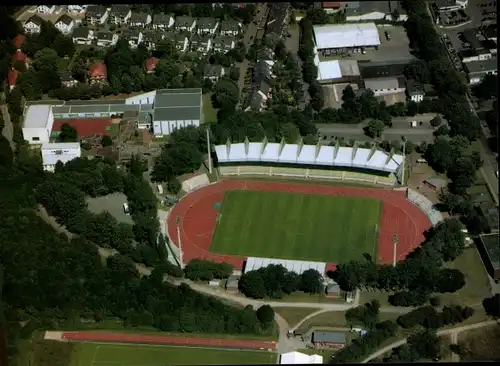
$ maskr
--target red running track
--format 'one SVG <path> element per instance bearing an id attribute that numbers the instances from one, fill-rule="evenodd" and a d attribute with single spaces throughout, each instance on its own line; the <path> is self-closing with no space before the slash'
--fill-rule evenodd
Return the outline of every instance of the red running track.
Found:
<path id="1" fill-rule="evenodd" d="M 315 185 L 311 184 L 299 184 L 276 182 L 269 182 L 225 179 L 219 182 L 199 189 L 187 195 L 177 203 L 170 213 L 168 220 L 168 233 L 174 244 L 178 245 L 176 220 L 177 216 L 182 218 L 180 232 L 183 250 L 183 259 L 185 263 L 192 259 L 205 259 L 214 261 L 231 263 L 237 269 L 241 270 L 246 257 L 221 255 L 210 252 L 211 239 L 216 225 L 217 210 L 214 206 L 218 202 L 222 202 L 225 191 L 232 190 L 275 191 L 306 194 L 366 197 L 378 199 L 383 202 L 382 215 L 379 229 L 378 250 L 378 263 L 393 263 L 393 249 L 392 238 L 394 234 L 398 234 L 397 261 L 403 259 L 424 240 L 423 233 L 432 225 L 426 215 L 415 205 L 406 199 L 406 192 L 386 189 Z"/>
<path id="2" fill-rule="evenodd" d="M 204 338 L 179 337 L 173 336 L 165 336 L 143 335 L 126 333 L 98 332 L 64 332 L 61 339 L 72 341 L 97 342 L 123 343 L 144 344 L 157 344 L 168 345 L 191 346 L 206 347 L 225 348 L 248 349 L 270 349 L 274 350 L 277 347 L 275 342 L 267 341 L 241 340 Z"/>

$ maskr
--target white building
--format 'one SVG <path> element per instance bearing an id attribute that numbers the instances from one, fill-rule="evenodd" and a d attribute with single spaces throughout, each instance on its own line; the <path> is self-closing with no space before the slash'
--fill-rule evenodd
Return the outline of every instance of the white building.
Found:
<path id="1" fill-rule="evenodd" d="M 308 355 L 298 352 L 290 352 L 280 355 L 280 364 L 290 365 L 293 364 L 323 364 L 323 357 L 319 355 L 313 354 L 315 355 Z"/>
<path id="2" fill-rule="evenodd" d="M 50 136 L 54 120 L 51 105 L 37 104 L 28 106 L 25 110 L 23 128 L 22 128 L 24 139 L 29 142 L 30 145 L 39 145 L 45 143 L 49 143 Z"/>
<path id="3" fill-rule="evenodd" d="M 364 83 L 365 85 L 365 89 L 371 89 L 376 97 L 381 96 L 393 94 L 404 93 L 406 90 L 406 86 L 396 77 L 379 77 L 381 78 L 365 79 Z"/>
<path id="4" fill-rule="evenodd" d="M 327 83 L 329 82 L 334 83 L 341 80 L 348 78 L 360 77 L 360 72 L 357 60 L 332 60 L 319 62 L 318 58 L 318 73 L 317 80 L 321 83 Z"/>
<path id="5" fill-rule="evenodd" d="M 326 55 L 345 52 L 351 49 L 360 48 L 371 48 L 380 46 L 380 42 L 379 33 L 375 23 L 358 23 L 356 24 L 339 24 L 317 25 L 313 27 L 316 47 L 318 51 Z"/>
<path id="6" fill-rule="evenodd" d="M 27 34 L 36 34 L 40 33 L 43 22 L 42 17 L 41 19 L 38 15 L 34 15 L 28 19 L 24 25 L 24 29 Z"/>
<path id="7" fill-rule="evenodd" d="M 40 14 L 52 14 L 55 12 L 56 6 L 54 5 L 40 5 L 36 8 L 36 12 Z"/>
<path id="8" fill-rule="evenodd" d="M 326 272 L 326 263 L 322 262 L 291 260 L 268 258 L 248 257 L 245 265 L 244 272 L 254 271 L 259 269 L 264 268 L 272 264 L 277 265 L 281 265 L 289 271 L 297 273 L 299 275 L 308 270 L 313 269 L 317 271 L 323 276 Z"/>
<path id="9" fill-rule="evenodd" d="M 68 12 L 76 14 L 81 14 L 85 13 L 87 6 L 88 5 L 69 5 L 67 6 Z"/>
<path id="10" fill-rule="evenodd" d="M 76 143 L 46 143 L 42 144 L 41 148 L 41 152 L 43 164 L 43 169 L 47 171 L 54 171 L 56 165 L 59 161 L 65 164 L 66 163 L 71 160 L 81 157 L 81 149 L 80 145 L 77 141 Z"/>

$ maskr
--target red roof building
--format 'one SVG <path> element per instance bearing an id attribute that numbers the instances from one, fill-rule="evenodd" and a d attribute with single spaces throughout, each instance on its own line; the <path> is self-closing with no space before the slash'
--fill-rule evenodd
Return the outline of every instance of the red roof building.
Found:
<path id="1" fill-rule="evenodd" d="M 17 79 L 21 73 L 17 70 L 13 69 L 11 69 L 8 74 L 8 81 L 10 89 L 11 90 L 15 87 Z"/>
<path id="2" fill-rule="evenodd" d="M 112 123 L 110 118 L 102 118 L 98 119 L 92 118 L 88 118 L 86 119 L 59 119 L 54 121 L 52 130 L 52 134 L 57 135 L 57 132 L 60 132 L 61 126 L 65 123 L 71 126 L 77 130 L 78 137 L 86 138 L 95 136 L 110 135 Z"/>
<path id="3" fill-rule="evenodd" d="M 98 62 L 98 63 L 93 64 L 89 70 L 89 79 L 91 84 L 98 82 L 103 82 L 107 81 L 107 69 L 106 65 L 102 62 Z"/>
<path id="4" fill-rule="evenodd" d="M 339 9 L 340 8 L 343 6 L 343 2 L 322 2 L 322 7 L 325 8 Z"/>
<path id="5" fill-rule="evenodd" d="M 23 45 L 25 41 L 25 36 L 20 34 L 13 39 L 13 43 L 16 50 L 21 50 L 21 48 Z"/>
<path id="6" fill-rule="evenodd" d="M 152 58 L 148 58 L 145 62 L 145 69 L 147 73 L 151 73 L 154 72 L 156 66 L 160 59 L 155 57 L 150 57 Z"/>
<path id="7" fill-rule="evenodd" d="M 21 51 L 17 51 L 13 54 L 12 58 L 12 62 L 19 61 L 27 62 L 27 58 L 25 54 Z"/>

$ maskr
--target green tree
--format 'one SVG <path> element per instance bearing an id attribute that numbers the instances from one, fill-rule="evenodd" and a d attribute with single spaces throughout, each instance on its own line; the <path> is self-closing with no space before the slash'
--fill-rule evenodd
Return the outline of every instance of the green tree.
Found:
<path id="1" fill-rule="evenodd" d="M 263 305 L 257 309 L 256 313 L 257 317 L 261 323 L 268 325 L 273 323 L 274 319 L 275 313 L 272 307 L 268 305 Z"/>
<path id="2" fill-rule="evenodd" d="M 106 135 L 104 135 L 101 139 L 101 145 L 104 147 L 108 147 L 113 145 L 113 142 L 110 136 Z"/>
<path id="3" fill-rule="evenodd" d="M 60 135 L 59 133 L 58 140 L 60 142 L 74 142 L 78 141 L 78 137 L 76 129 L 68 124 L 69 123 L 65 123 L 61 125 Z"/>
<path id="4" fill-rule="evenodd" d="M 299 289 L 304 292 L 312 294 L 315 294 L 323 292 L 324 288 L 322 275 L 316 270 L 312 269 L 305 270 L 300 276 L 300 284 Z"/>
<path id="5" fill-rule="evenodd" d="M 384 130 L 385 126 L 385 125 L 382 121 L 376 120 L 370 120 L 365 130 L 368 136 L 376 138 L 380 138 Z"/>

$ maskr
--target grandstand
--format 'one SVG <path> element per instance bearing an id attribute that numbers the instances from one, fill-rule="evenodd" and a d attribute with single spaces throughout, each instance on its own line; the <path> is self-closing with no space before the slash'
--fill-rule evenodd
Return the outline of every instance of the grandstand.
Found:
<path id="1" fill-rule="evenodd" d="M 323 262 L 304 261 L 292 260 L 288 260 L 268 258 L 252 257 L 248 257 L 244 268 L 244 272 L 254 271 L 259 269 L 264 268 L 272 264 L 277 265 L 281 265 L 289 271 L 295 272 L 299 275 L 306 271 L 310 269 L 315 269 L 322 275 L 326 274 L 327 264 Z"/>
<path id="2" fill-rule="evenodd" d="M 378 150 L 375 146 L 370 149 L 354 147 L 341 147 L 337 141 L 336 146 L 314 145 L 304 145 L 302 141 L 298 144 L 288 144 L 283 140 L 279 143 L 269 143 L 266 138 L 261 142 L 257 143 L 251 142 L 247 139 L 242 143 L 232 143 L 228 140 L 227 144 L 214 146 L 221 175 L 261 175 L 324 179 L 354 180 L 364 182 L 394 185 L 399 176 L 404 158 L 393 150 L 388 153 Z"/>

